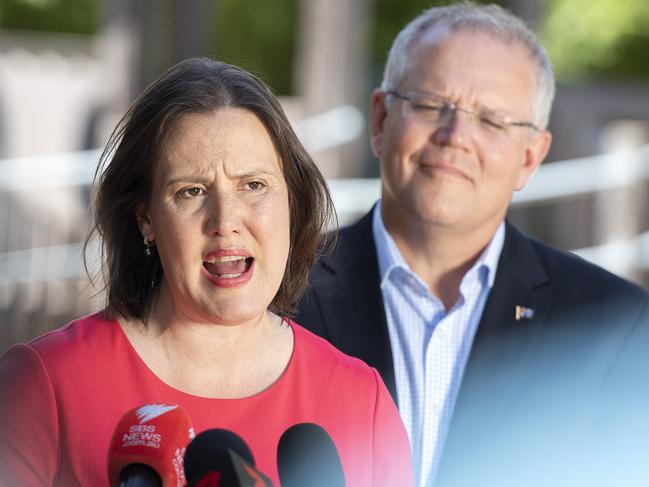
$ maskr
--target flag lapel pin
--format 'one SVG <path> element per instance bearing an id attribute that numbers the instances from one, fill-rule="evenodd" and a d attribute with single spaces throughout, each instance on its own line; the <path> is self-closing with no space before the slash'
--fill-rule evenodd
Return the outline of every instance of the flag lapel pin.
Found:
<path id="1" fill-rule="evenodd" d="M 516 321 L 528 320 L 532 320 L 534 316 L 534 309 L 527 307 L 516 305 L 515 308 L 515 317 Z"/>

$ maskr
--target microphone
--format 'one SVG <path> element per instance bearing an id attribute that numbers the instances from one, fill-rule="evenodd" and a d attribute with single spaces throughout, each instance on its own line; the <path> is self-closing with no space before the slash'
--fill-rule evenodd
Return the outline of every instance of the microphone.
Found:
<path id="1" fill-rule="evenodd" d="M 222 429 L 210 429 L 199 434 L 190 442 L 185 453 L 184 462 L 185 475 L 188 487 L 273 487 L 270 479 L 256 469 L 252 453 L 243 439 L 233 432 Z"/>
<path id="2" fill-rule="evenodd" d="M 280 438 L 278 446 L 277 461 L 279 476 L 282 487 L 296 487 L 300 486 L 321 487 L 345 487 L 345 478 L 340 458 L 334 442 L 326 431 L 319 425 L 312 423 L 299 423 L 288 428 Z"/>
<path id="3" fill-rule="evenodd" d="M 124 414 L 116 427 L 110 442 L 108 458 L 108 470 L 110 487 L 183 487 L 185 483 L 183 464 L 183 455 L 188 444 L 195 435 L 186 411 L 180 405 L 148 404 L 133 409 Z"/>

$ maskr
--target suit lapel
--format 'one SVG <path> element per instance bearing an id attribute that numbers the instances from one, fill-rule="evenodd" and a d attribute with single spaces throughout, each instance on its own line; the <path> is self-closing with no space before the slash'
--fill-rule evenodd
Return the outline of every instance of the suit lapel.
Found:
<path id="1" fill-rule="evenodd" d="M 551 286 L 544 286 L 549 278 L 532 244 L 512 226 L 507 223 L 506 234 L 495 281 L 484 310 L 461 385 L 447 443 L 447 450 L 452 451 L 456 442 L 461 451 L 463 441 L 475 431 L 496 428 L 496 421 L 515 385 L 529 351 L 540 331 L 553 302 Z M 372 210 L 357 223 L 344 230 L 340 243 L 333 254 L 321 262 L 328 271 L 322 279 L 333 279 L 334 284 L 320 286 L 318 295 L 329 338 L 332 344 L 346 353 L 360 358 L 378 370 L 396 403 L 397 400 L 392 354 L 380 285 L 377 256 L 372 231 Z M 516 321 L 514 308 L 518 305 L 534 309 L 534 319 Z"/>
<path id="2" fill-rule="evenodd" d="M 445 468 L 452 472 L 467 459 L 467 445 L 477 452 L 483 451 L 498 432 L 498 423 L 504 412 L 509 398 L 514 397 L 518 378 L 524 369 L 526 360 L 544 324 L 553 302 L 551 286 L 544 285 L 550 280 L 532 244 L 511 225 L 507 224 L 505 241 L 500 258 L 495 281 L 484 310 L 462 381 L 444 450 L 443 463 L 440 467 L 440 475 L 443 479 Z M 516 320 L 515 309 L 517 305 L 534 309 L 534 318 Z"/>
<path id="3" fill-rule="evenodd" d="M 321 286 L 319 297 L 331 343 L 346 353 L 358 357 L 377 369 L 396 403 L 397 400 L 392 355 L 380 284 L 377 256 L 372 230 L 372 210 L 358 222 L 343 231 L 339 245 L 332 256 L 323 262 L 330 271 L 328 278 L 334 279 L 335 284 Z"/>

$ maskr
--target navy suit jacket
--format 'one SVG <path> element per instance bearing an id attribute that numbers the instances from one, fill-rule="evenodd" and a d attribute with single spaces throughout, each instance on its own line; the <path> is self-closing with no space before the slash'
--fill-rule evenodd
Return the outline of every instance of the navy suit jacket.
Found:
<path id="1" fill-rule="evenodd" d="M 561 252 L 524 235 L 507 222 L 504 243 L 493 287 L 486 302 L 462 381 L 435 485 L 608 485 L 609 480 L 619 485 L 619 470 L 649 481 L 649 467 L 643 467 L 628 455 L 640 448 L 646 448 L 642 466 L 649 463 L 649 411 L 649 357 L 649 297 L 644 290 L 572 254 Z M 379 280 L 378 262 L 372 231 L 371 212 L 355 224 L 342 230 L 335 250 L 319 260 L 310 274 L 310 285 L 300 302 L 296 322 L 325 338 L 343 352 L 358 357 L 378 370 L 396 402 L 396 386 L 388 331 Z M 534 309 L 533 319 L 515 320 L 516 305 Z M 631 410 L 632 425 L 622 418 Z"/>

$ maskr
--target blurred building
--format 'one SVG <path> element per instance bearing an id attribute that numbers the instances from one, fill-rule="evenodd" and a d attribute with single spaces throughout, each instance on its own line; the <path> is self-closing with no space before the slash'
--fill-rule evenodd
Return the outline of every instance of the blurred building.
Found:
<path id="1" fill-rule="evenodd" d="M 89 228 L 90 181 L 100 152 L 54 155 L 100 148 L 135 96 L 166 68 L 184 58 L 200 55 L 214 56 L 209 43 L 216 7 L 226 0 L 105 0 L 97 32 L 85 35 L 0 29 L 0 350 L 19 340 L 25 340 L 102 305 L 104 297 L 89 285 L 80 262 L 80 246 Z M 566 164 L 566 172 L 547 177 L 545 186 L 557 189 L 562 181 L 580 188 L 518 202 L 509 217 L 530 233 L 565 249 L 592 249 L 582 254 L 596 260 L 608 258 L 609 267 L 649 286 L 642 245 L 649 229 L 647 180 L 649 157 L 641 148 L 649 144 L 649 86 L 618 81 L 559 85 L 551 123 L 554 139 L 550 162 L 609 153 L 613 156 Z M 381 73 L 371 55 L 372 32 L 386 3 L 381 0 L 292 0 L 297 10 L 292 75 L 293 91 L 281 99 L 299 134 L 332 184 L 342 221 L 367 209 L 378 194 L 378 181 L 336 181 L 341 178 L 377 177 L 379 168 L 369 152 L 366 119 L 369 96 Z M 535 26 L 540 20 L 541 0 L 509 0 L 506 5 Z M 408 15 L 416 15 L 421 2 L 412 1 Z M 397 6 L 405 11 L 409 1 Z"/>

